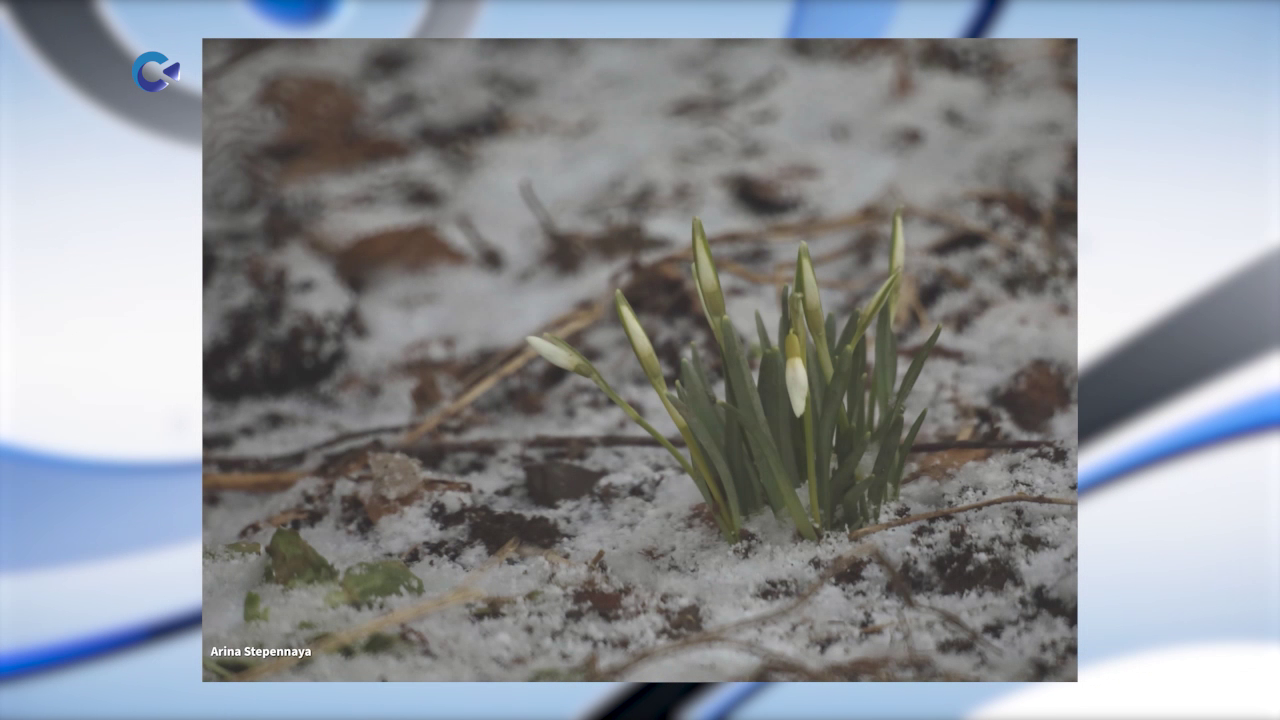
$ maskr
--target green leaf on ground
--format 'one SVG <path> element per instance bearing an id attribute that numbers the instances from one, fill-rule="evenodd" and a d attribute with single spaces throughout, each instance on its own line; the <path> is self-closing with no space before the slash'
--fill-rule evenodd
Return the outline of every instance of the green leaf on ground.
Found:
<path id="1" fill-rule="evenodd" d="M 269 617 L 269 609 L 262 606 L 260 597 L 256 592 L 250 591 L 246 594 L 244 603 L 243 618 L 245 622 L 266 621 Z"/>
<path id="2" fill-rule="evenodd" d="M 270 562 L 265 573 L 265 580 L 290 587 L 307 584 L 315 584 L 334 581 L 339 577 L 336 569 L 317 551 L 303 539 L 297 531 L 283 528 L 276 531 L 266 549 Z"/>
<path id="3" fill-rule="evenodd" d="M 412 573 L 403 562 L 397 559 L 360 563 L 346 570 L 341 581 L 343 602 L 357 607 L 371 605 L 380 599 L 394 595 L 421 595 L 424 591 L 423 581 Z"/>

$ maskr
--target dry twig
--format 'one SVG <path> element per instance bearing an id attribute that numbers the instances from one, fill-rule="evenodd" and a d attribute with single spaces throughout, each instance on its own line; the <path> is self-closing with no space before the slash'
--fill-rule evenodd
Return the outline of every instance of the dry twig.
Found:
<path id="1" fill-rule="evenodd" d="M 1016 252 L 1017 244 L 1000 234 L 970 222 L 963 218 L 950 213 L 927 210 L 915 205 L 904 205 L 904 216 L 914 217 L 959 231 L 976 235 L 1010 252 Z"/>
<path id="2" fill-rule="evenodd" d="M 529 438 L 489 438 L 455 441 L 434 441 L 424 447 L 412 443 L 397 447 L 410 455 L 428 451 L 463 452 L 490 452 L 511 444 L 519 444 L 528 449 L 566 449 L 604 447 L 660 447 L 659 443 L 649 435 L 597 435 L 593 436 L 536 436 Z M 308 471 L 285 471 L 208 472 L 204 474 L 204 489 L 209 490 L 270 491 L 282 489 L 307 476 Z M 910 450 L 914 455 L 962 450 L 1029 450 L 1057 446 L 1055 442 L 1046 440 L 1019 440 L 1015 441 L 956 441 L 916 442 Z M 310 448 L 283 455 L 259 458 L 239 457 L 210 458 L 207 462 L 220 466 L 257 467 L 281 464 L 300 464 L 314 451 L 374 433 L 370 431 L 350 434 Z M 351 448 L 323 458 L 319 463 L 322 467 L 334 459 L 360 449 Z M 681 436 L 672 436 L 667 440 L 679 448 L 685 443 Z M 397 426 L 377 430 L 381 433 L 403 431 L 406 427 Z M 365 447 L 372 450 L 381 445 L 375 443 Z"/>
<path id="3" fill-rule="evenodd" d="M 864 527 L 849 532 L 849 540 L 857 540 L 874 533 L 929 519 L 957 514 L 1000 504 L 1018 502 L 1065 505 L 1075 506 L 1078 500 L 1071 498 L 1058 498 L 1046 496 L 1034 496 L 1022 494 L 1016 494 L 981 501 L 965 505 L 917 514 L 892 521 Z"/>
<path id="4" fill-rule="evenodd" d="M 202 475 L 203 489 L 210 490 L 273 491 L 286 489 L 308 474 L 304 471 L 292 471 L 244 473 L 227 473 L 207 472 Z"/>
<path id="5" fill-rule="evenodd" d="M 444 407 L 432 413 L 401 440 L 400 445 L 412 444 L 434 430 L 447 420 L 466 408 L 500 381 L 518 371 L 538 354 L 530 348 L 526 348 Z M 602 316 L 607 302 L 597 302 L 585 310 L 576 311 L 549 331 L 563 338 L 568 338 L 589 326 Z"/>

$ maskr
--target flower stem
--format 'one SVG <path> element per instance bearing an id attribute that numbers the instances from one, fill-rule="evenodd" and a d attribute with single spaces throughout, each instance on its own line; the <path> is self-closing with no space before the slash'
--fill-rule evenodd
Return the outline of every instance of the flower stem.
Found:
<path id="1" fill-rule="evenodd" d="M 814 441 L 813 416 L 813 404 L 810 398 L 806 403 L 803 421 L 806 448 L 805 452 L 807 464 L 808 488 L 810 500 L 810 508 L 816 532 L 821 532 L 821 520 L 816 479 L 816 467 Z"/>
<path id="2" fill-rule="evenodd" d="M 820 367 L 827 382 L 830 383 L 834 373 L 834 368 L 824 331 L 814 334 L 814 340 L 817 352 Z"/>
<path id="3" fill-rule="evenodd" d="M 718 487 L 716 476 L 712 474 L 686 422 L 678 422 L 678 429 L 688 448 L 695 468 L 700 472 L 716 506 L 715 511 L 720 515 L 724 516 L 732 533 L 736 536 L 737 528 L 723 496 Z M 674 413 L 674 408 L 668 408 Z M 679 417 L 677 412 L 673 417 Z"/>
<path id="4" fill-rule="evenodd" d="M 628 403 L 619 396 L 599 375 L 595 374 L 593 378 L 597 385 L 613 402 L 623 409 L 630 418 L 644 429 L 662 445 L 680 464 L 685 471 L 693 477 L 694 470 L 682 454 L 659 432 L 649 423 Z"/>
<path id="5" fill-rule="evenodd" d="M 711 497 L 713 514 L 722 533 L 729 542 L 735 542 L 738 534 L 737 529 L 733 522 L 725 519 L 724 503 L 720 498 L 711 476 L 698 472 L 668 440 L 649 423 L 628 403 L 619 396 L 598 373 L 593 373 L 592 378 L 600 389 L 632 419 L 650 434 L 676 459 L 687 474 L 697 482 L 699 478 L 704 479 L 702 483 Z M 682 434 L 696 462 L 700 458 L 692 437 L 682 428 Z"/>

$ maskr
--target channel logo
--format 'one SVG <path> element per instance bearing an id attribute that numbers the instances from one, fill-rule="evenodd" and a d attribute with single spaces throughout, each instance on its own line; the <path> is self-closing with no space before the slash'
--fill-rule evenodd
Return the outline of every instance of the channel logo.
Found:
<path id="1" fill-rule="evenodd" d="M 158 92 L 166 88 L 169 84 L 179 80 L 180 70 L 180 63 L 176 61 L 170 62 L 166 55 L 158 52 L 150 51 L 142 54 L 134 61 L 132 71 L 135 82 L 143 90 L 149 92 Z"/>

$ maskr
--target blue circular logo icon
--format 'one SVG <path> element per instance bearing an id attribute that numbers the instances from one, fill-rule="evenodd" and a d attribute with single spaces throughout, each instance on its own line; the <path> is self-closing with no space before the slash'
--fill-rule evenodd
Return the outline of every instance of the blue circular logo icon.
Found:
<path id="1" fill-rule="evenodd" d="M 142 89 L 148 92 L 158 92 L 179 79 L 180 63 L 174 62 L 166 66 L 169 60 L 164 54 L 158 52 L 150 51 L 142 54 L 134 61 L 132 70 L 135 83 Z"/>

